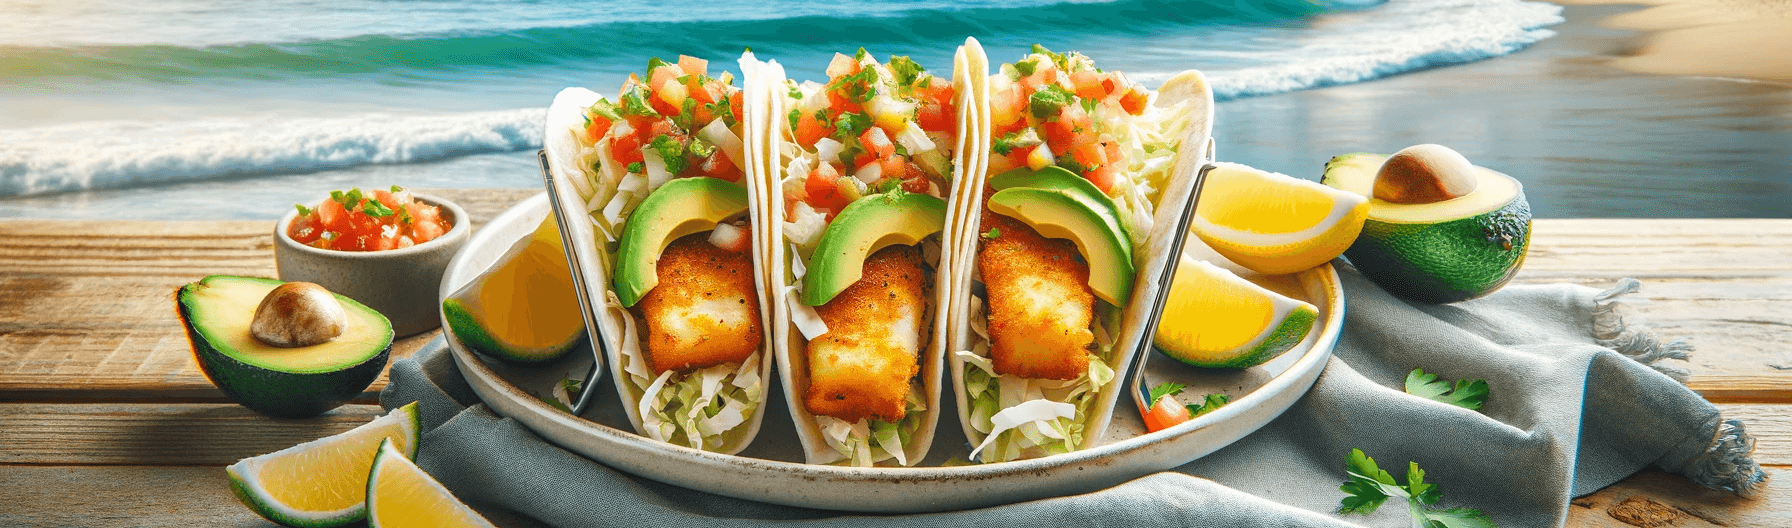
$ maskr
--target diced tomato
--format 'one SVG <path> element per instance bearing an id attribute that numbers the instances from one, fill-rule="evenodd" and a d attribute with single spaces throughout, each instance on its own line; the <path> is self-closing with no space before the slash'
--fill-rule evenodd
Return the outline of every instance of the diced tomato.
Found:
<path id="1" fill-rule="evenodd" d="M 1105 162 L 1110 165 L 1114 165 L 1117 167 L 1123 167 L 1129 165 L 1123 154 L 1123 150 L 1119 142 L 1115 141 L 1110 141 L 1102 144 L 1105 156 Z"/>
<path id="2" fill-rule="evenodd" d="M 371 194 L 378 202 L 387 208 L 394 210 L 398 209 L 401 205 L 393 193 L 384 189 L 374 189 Z"/>
<path id="3" fill-rule="evenodd" d="M 1105 97 L 1107 93 L 1102 84 L 1103 74 L 1087 70 L 1074 72 L 1070 76 L 1070 80 L 1075 89 L 1076 96 L 1083 98 L 1099 100 Z"/>
<path id="4" fill-rule="evenodd" d="M 733 182 L 737 182 L 743 174 L 719 148 L 715 153 L 705 159 L 697 166 L 700 173 L 704 175 L 718 178 Z"/>
<path id="5" fill-rule="evenodd" d="M 838 90 L 830 90 L 826 92 L 829 103 L 830 116 L 837 116 L 842 113 L 863 113 L 863 108 L 862 104 L 847 97 Z"/>
<path id="6" fill-rule="evenodd" d="M 859 135 L 860 144 L 869 151 L 875 154 L 875 158 L 880 159 L 887 158 L 895 154 L 895 146 L 883 128 L 871 127 Z"/>
<path id="7" fill-rule="evenodd" d="M 681 114 L 682 108 L 675 106 L 659 97 L 649 97 L 649 104 L 656 112 L 663 116 L 677 116 Z M 667 68 L 663 68 L 655 71 L 662 71 Z"/>
<path id="8" fill-rule="evenodd" d="M 642 144 L 651 143 L 651 139 L 663 135 L 671 135 L 676 139 L 683 139 L 684 135 L 676 125 L 670 118 L 663 118 L 652 123 L 650 127 L 646 128 L 642 138 Z"/>
<path id="9" fill-rule="evenodd" d="M 611 158 L 616 162 L 624 165 L 644 161 L 644 156 L 640 150 L 642 143 L 640 134 L 630 134 L 625 136 L 613 137 L 611 141 Z"/>
<path id="10" fill-rule="evenodd" d="M 744 118 L 743 107 L 743 95 L 741 91 L 736 91 L 729 95 L 729 102 L 732 114 L 737 120 Z"/>
<path id="11" fill-rule="evenodd" d="M 317 213 L 314 211 L 308 214 L 298 215 L 288 229 L 288 236 L 301 244 L 308 244 L 320 238 L 324 230 L 317 218 Z"/>
<path id="12" fill-rule="evenodd" d="M 1154 432 L 1169 428 L 1188 421 L 1191 419 L 1189 411 L 1171 395 L 1165 395 L 1152 405 L 1150 409 L 1143 413 L 1143 419 L 1149 432 Z"/>
<path id="13" fill-rule="evenodd" d="M 1123 110 L 1132 115 L 1143 115 L 1148 100 L 1147 96 L 1141 88 L 1135 86 L 1131 88 L 1120 97 L 1120 104 Z"/>
<path id="14" fill-rule="evenodd" d="M 1087 168 L 1099 168 L 1107 165 L 1106 155 L 1099 144 L 1095 143 L 1084 143 L 1074 147 L 1070 152 L 1071 157 L 1077 164 Z"/>
<path id="15" fill-rule="evenodd" d="M 925 104 L 917 108 L 916 124 L 921 127 L 923 131 L 934 132 L 953 132 L 956 127 L 956 117 L 949 108 L 934 104 Z"/>
<path id="16" fill-rule="evenodd" d="M 708 61 L 703 59 L 693 57 L 686 55 L 680 55 L 677 61 L 677 64 L 684 74 L 695 77 L 707 75 L 707 69 Z"/>
<path id="17" fill-rule="evenodd" d="M 1035 91 L 1044 86 L 1058 83 L 1058 70 L 1054 67 L 1048 67 L 1042 64 L 1038 66 L 1033 74 L 1020 79 L 1019 83 L 1029 89 Z"/>
<path id="18" fill-rule="evenodd" d="M 1007 170 L 1027 166 L 1027 158 L 1030 153 L 1038 147 L 1033 146 L 1031 147 L 1022 147 L 1012 149 L 1010 153 L 1006 155 L 995 155 L 990 158 L 988 172 L 992 174 L 998 174 Z"/>
<path id="19" fill-rule="evenodd" d="M 1104 193 L 1111 193 L 1114 186 L 1117 182 L 1118 176 L 1118 165 L 1110 163 L 1094 169 L 1084 175 L 1088 180 Z"/>
<path id="20" fill-rule="evenodd" d="M 1027 128 L 1027 122 L 1024 120 L 1017 120 L 1007 125 L 996 126 L 991 129 L 991 137 L 996 138 L 1003 137 L 1011 133 L 1021 132 Z"/>
<path id="21" fill-rule="evenodd" d="M 848 204 L 846 197 L 839 194 L 834 181 L 841 177 L 839 168 L 832 163 L 822 163 L 817 169 L 812 170 L 805 183 L 805 189 L 807 196 L 805 201 L 813 208 L 829 210 L 827 215 L 829 220 Z"/>
<path id="22" fill-rule="evenodd" d="M 950 83 L 942 81 L 935 77 L 931 77 L 930 85 L 917 90 L 917 95 L 921 98 L 948 109 L 952 107 L 955 94 L 955 89 Z"/>
<path id="23" fill-rule="evenodd" d="M 319 222 L 326 230 L 338 232 L 348 231 L 350 227 L 347 217 L 348 213 L 340 203 L 334 200 L 325 200 L 320 206 L 315 209 Z"/>
<path id="24" fill-rule="evenodd" d="M 600 140 L 603 136 L 609 132 L 614 123 L 608 118 L 594 113 L 588 113 L 587 116 L 591 123 L 587 126 L 586 133 L 588 140 L 594 143 Z"/>
<path id="25" fill-rule="evenodd" d="M 812 113 L 804 113 L 798 116 L 797 129 L 793 131 L 798 144 L 807 149 L 813 149 L 818 140 L 831 134 L 832 128 L 828 124 L 816 119 Z"/>
<path id="26" fill-rule="evenodd" d="M 1071 123 L 1063 120 L 1049 121 L 1042 123 L 1040 128 L 1043 133 L 1045 142 L 1054 153 L 1062 153 L 1071 151 L 1073 144 L 1077 138 L 1077 133 Z"/>
<path id="27" fill-rule="evenodd" d="M 651 91 L 657 92 L 663 88 L 667 83 L 676 82 L 676 78 L 685 75 L 684 71 L 675 65 L 668 65 L 655 68 L 649 75 L 649 79 L 648 86 Z"/>
<path id="28" fill-rule="evenodd" d="M 900 156 L 893 156 L 885 157 L 878 161 L 880 168 L 880 178 L 887 179 L 892 178 L 905 181 L 915 176 L 924 176 L 924 174 L 920 174 L 919 168 L 914 166 L 907 160 Z M 911 168 L 915 174 L 910 174 Z"/>

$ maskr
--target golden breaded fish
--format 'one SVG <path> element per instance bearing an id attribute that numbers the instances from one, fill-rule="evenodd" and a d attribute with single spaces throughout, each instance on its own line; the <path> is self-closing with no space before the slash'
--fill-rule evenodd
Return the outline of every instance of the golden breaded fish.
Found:
<path id="1" fill-rule="evenodd" d="M 655 374 L 671 370 L 686 370 L 742 361 L 761 347 L 762 339 L 758 301 L 755 291 L 753 261 L 748 253 L 723 250 L 708 242 L 708 231 L 680 237 L 668 246 L 657 262 L 658 283 L 636 306 L 637 313 L 647 322 L 647 358 Z"/>
<path id="2" fill-rule="evenodd" d="M 996 373 L 1036 379 L 1072 380 L 1087 370 L 1089 348 L 1094 338 L 1090 328 L 1094 305 L 1093 292 L 1088 284 L 1089 268 L 1081 259 L 1074 243 L 1069 240 L 1046 238 L 1024 223 L 985 209 L 980 229 L 986 233 L 997 229 L 997 237 L 983 239 L 977 260 L 979 272 L 987 290 L 989 331 L 992 343 L 990 353 Z"/>
<path id="3" fill-rule="evenodd" d="M 903 419 L 911 379 L 918 371 L 918 354 L 929 326 L 923 324 L 929 314 L 921 252 L 913 246 L 895 245 L 879 250 L 865 260 L 862 278 L 816 310 L 830 331 L 808 342 L 809 388 L 804 402 L 811 413 L 853 422 L 866 418 L 891 422 Z"/>

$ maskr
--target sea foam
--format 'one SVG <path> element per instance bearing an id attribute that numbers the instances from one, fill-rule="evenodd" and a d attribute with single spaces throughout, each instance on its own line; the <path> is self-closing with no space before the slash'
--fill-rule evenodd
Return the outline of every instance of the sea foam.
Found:
<path id="1" fill-rule="evenodd" d="M 230 176 L 301 173 L 371 164 L 417 163 L 473 154 L 516 151 L 540 146 L 544 109 L 513 110 L 425 116 L 385 114 L 366 114 L 342 117 L 293 119 L 218 119 L 176 122 L 85 122 L 65 125 L 0 131 L 0 195 L 24 195 L 157 184 Z"/>

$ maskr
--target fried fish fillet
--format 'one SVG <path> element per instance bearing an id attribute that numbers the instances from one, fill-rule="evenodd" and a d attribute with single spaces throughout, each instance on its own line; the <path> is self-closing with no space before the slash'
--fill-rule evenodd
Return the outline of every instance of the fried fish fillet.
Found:
<path id="1" fill-rule="evenodd" d="M 1088 367 L 1088 352 L 1094 338 L 1090 328 L 1094 305 L 1093 293 L 1088 284 L 1089 268 L 1079 257 L 1075 244 L 1069 240 L 1046 238 L 1024 223 L 985 209 L 981 226 L 985 233 L 996 230 L 996 236 L 983 240 L 977 260 L 978 269 L 988 294 L 988 328 L 992 342 L 990 353 L 996 372 L 1025 378 L 1068 380 L 1081 375 Z"/>
<path id="2" fill-rule="evenodd" d="M 749 254 L 719 249 L 708 241 L 709 232 L 683 236 L 671 243 L 657 261 L 658 284 L 643 297 L 635 308 L 647 327 L 647 358 L 656 375 L 671 370 L 686 370 L 742 361 L 760 348 L 762 341 L 759 306 L 755 288 L 753 263 Z"/>
<path id="3" fill-rule="evenodd" d="M 884 248 L 866 258 L 862 278 L 816 310 L 830 331 L 808 342 L 809 386 L 804 404 L 811 413 L 853 422 L 866 418 L 890 422 L 903 419 L 911 379 L 918 371 L 918 355 L 928 327 L 922 323 L 927 317 L 926 290 L 921 251 L 913 246 L 897 245 Z"/>

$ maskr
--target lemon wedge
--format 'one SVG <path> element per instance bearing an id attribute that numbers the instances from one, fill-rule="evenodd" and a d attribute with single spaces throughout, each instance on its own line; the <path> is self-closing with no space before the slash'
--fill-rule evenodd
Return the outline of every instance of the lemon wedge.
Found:
<path id="1" fill-rule="evenodd" d="M 1246 368 L 1270 360 L 1299 344 L 1313 328 L 1318 316 L 1314 305 L 1276 293 L 1206 261 L 1196 261 L 1184 254 L 1174 277 L 1154 341 L 1159 350 L 1166 355 L 1193 366 L 1215 368 Z"/>
<path id="2" fill-rule="evenodd" d="M 525 363 L 541 362 L 558 358 L 572 348 L 586 332 L 557 223 L 550 215 L 528 236 L 517 241 L 492 267 L 442 301 L 443 315 L 455 337 L 470 347 L 498 358 Z"/>
<path id="3" fill-rule="evenodd" d="M 1366 197 L 1313 182 L 1232 163 L 1220 163 L 1207 176 L 1195 217 L 1191 223 L 1191 232 L 1226 258 L 1253 271 L 1266 274 L 1288 274 L 1310 269 L 1337 257 L 1350 247 L 1362 230 L 1369 211 L 1369 202 Z"/>
<path id="4" fill-rule="evenodd" d="M 491 523 L 456 498 L 440 483 L 417 466 L 388 440 L 379 447 L 367 480 L 366 497 L 369 526 L 375 528 L 421 527 L 433 528 L 470 527 L 493 527 Z"/>
<path id="5" fill-rule="evenodd" d="M 243 504 L 270 521 L 294 527 L 327 527 L 348 524 L 364 518 L 366 484 L 376 449 L 382 442 L 393 443 L 394 449 L 409 456 L 415 456 L 420 430 L 417 404 L 413 402 L 349 431 L 298 445 L 276 452 L 241 460 L 226 468 L 232 491 Z"/>

